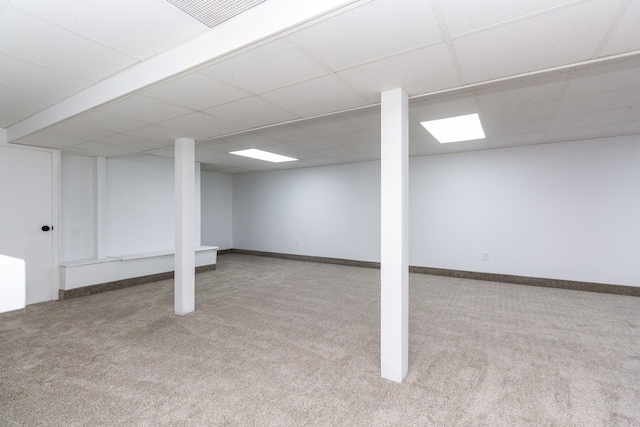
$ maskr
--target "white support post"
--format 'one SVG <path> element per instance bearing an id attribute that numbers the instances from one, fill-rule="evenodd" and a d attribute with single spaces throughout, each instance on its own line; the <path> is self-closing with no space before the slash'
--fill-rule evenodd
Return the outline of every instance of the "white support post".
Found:
<path id="1" fill-rule="evenodd" d="M 195 241 L 194 237 L 195 217 L 195 141 L 187 138 L 178 138 L 175 142 L 175 271 L 174 294 L 175 313 L 179 315 L 185 315 L 195 310 Z"/>
<path id="2" fill-rule="evenodd" d="M 408 371 L 408 158 L 408 97 L 404 90 L 400 88 L 382 92 L 381 97 L 381 273 L 381 377 L 401 383 Z"/>
<path id="3" fill-rule="evenodd" d="M 100 259 L 106 258 L 105 232 L 106 204 L 106 157 L 96 157 L 94 163 L 95 168 L 94 177 L 94 257 Z"/>

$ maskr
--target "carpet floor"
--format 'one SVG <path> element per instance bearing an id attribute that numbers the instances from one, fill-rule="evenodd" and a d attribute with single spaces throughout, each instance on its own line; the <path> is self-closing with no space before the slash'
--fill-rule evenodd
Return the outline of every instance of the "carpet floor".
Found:
<path id="1" fill-rule="evenodd" d="M 196 311 L 186 316 L 173 315 L 173 281 L 168 280 L 75 299 L 38 304 L 0 316 L 0 426 L 154 426 L 158 425 L 305 426 L 640 426 L 640 298 L 414 274 L 410 274 L 410 358 L 408 375 L 402 385 L 382 379 L 379 372 L 380 271 L 371 269 L 232 254 L 219 256 L 217 270 L 196 275 Z"/>

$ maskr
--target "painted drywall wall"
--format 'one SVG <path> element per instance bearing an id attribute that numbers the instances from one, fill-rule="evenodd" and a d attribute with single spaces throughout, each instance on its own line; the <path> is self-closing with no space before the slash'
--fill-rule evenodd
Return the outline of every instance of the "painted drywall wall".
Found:
<path id="1" fill-rule="evenodd" d="M 201 171 L 201 214 L 202 244 L 209 246 L 217 246 L 221 249 L 229 249 L 233 248 L 232 229 L 233 220 L 232 215 L 233 210 L 232 207 L 233 182 L 232 175 Z"/>
<path id="2" fill-rule="evenodd" d="M 94 173 L 95 169 L 94 158 L 90 157 L 71 155 L 61 155 L 61 161 L 60 218 L 61 261 L 91 258 L 93 257 L 94 233 Z"/>
<path id="3" fill-rule="evenodd" d="M 423 157 L 412 159 L 410 173 L 410 264 L 414 265 L 527 276 L 640 286 L 640 266 L 636 260 L 640 248 L 640 137 L 632 136 Z"/>
<path id="4" fill-rule="evenodd" d="M 131 156 L 108 158 L 106 165 L 106 218 L 105 235 L 107 256 L 112 256 L 170 250 L 174 250 L 175 234 L 174 212 L 175 200 L 174 171 L 174 159 L 143 154 Z M 196 231 L 196 246 L 200 246 L 200 164 L 196 163 L 195 176 Z"/>
<path id="5" fill-rule="evenodd" d="M 640 136 L 622 137 L 412 158 L 410 162 L 410 265 L 626 285 L 640 286 L 640 264 L 636 261 L 640 247 L 640 153 Z M 233 176 L 233 239 L 235 248 L 372 261 L 379 261 L 380 243 L 380 162 L 237 175 Z"/>
<path id="6" fill-rule="evenodd" d="M 368 261 L 378 261 L 380 250 L 379 225 L 380 221 L 380 176 L 379 163 L 369 162 L 355 164 L 233 175 L 233 248 L 284 253 L 319 256 Z"/>

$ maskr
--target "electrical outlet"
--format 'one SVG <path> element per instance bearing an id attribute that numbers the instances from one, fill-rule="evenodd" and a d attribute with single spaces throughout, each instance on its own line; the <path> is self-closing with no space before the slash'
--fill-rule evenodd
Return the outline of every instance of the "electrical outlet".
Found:
<path id="1" fill-rule="evenodd" d="M 489 252 L 483 252 L 482 255 L 482 260 L 485 261 L 489 261 Z"/>

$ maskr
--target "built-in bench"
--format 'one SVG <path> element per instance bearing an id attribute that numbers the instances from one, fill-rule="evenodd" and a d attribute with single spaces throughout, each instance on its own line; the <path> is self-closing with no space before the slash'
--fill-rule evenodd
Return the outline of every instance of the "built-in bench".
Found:
<path id="1" fill-rule="evenodd" d="M 97 259 L 83 259 L 62 262 L 60 268 L 60 284 L 59 299 L 66 299 L 108 291 L 166 279 L 173 277 L 175 265 L 175 255 L 173 251 L 159 251 L 154 252 L 120 255 Z M 216 268 L 217 253 L 218 247 L 203 246 L 195 249 L 195 260 L 196 272 L 208 271 Z"/>

